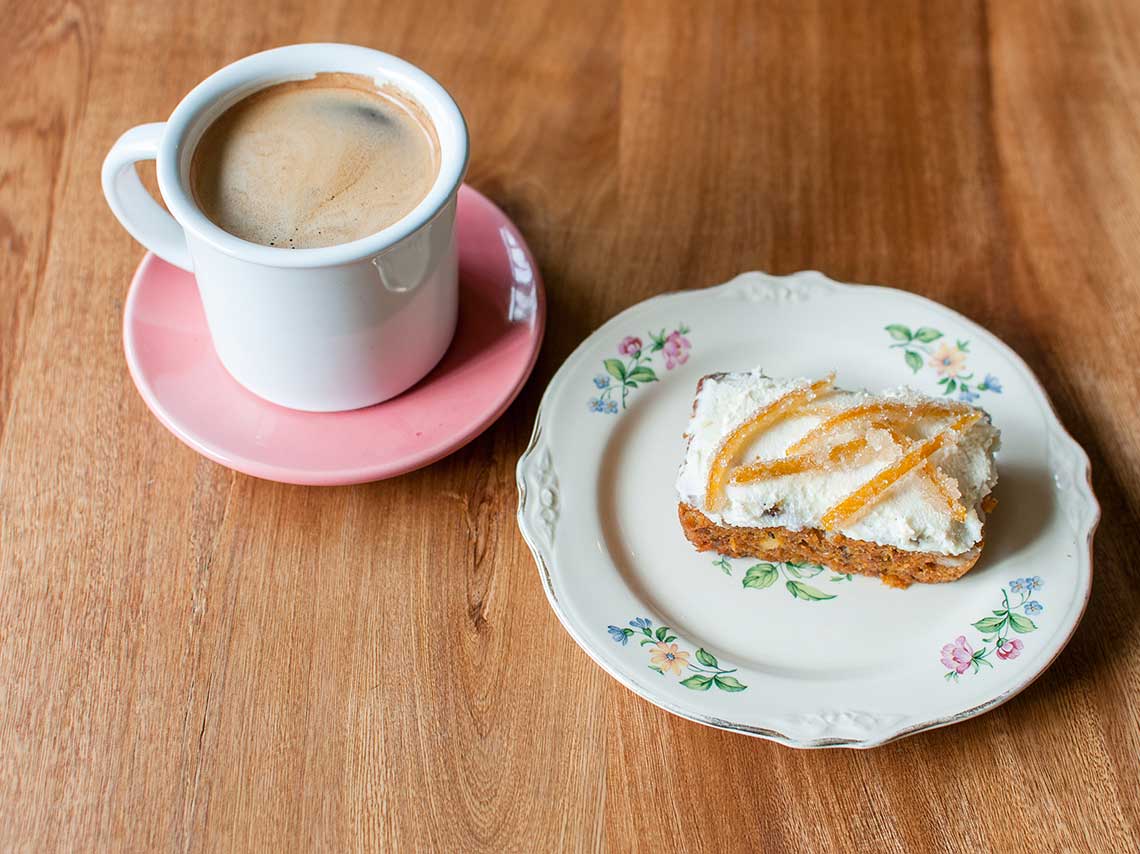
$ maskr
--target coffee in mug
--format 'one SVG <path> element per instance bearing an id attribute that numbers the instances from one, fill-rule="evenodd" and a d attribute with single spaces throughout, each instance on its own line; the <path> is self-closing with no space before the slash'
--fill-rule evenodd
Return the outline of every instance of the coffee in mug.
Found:
<path id="1" fill-rule="evenodd" d="M 349 73 L 320 73 L 309 79 L 283 82 L 260 90 L 230 106 L 206 129 L 193 154 L 189 181 L 193 196 L 201 211 L 220 228 L 245 240 L 267 246 L 298 249 L 333 246 L 369 236 L 402 219 L 429 193 L 439 171 L 439 143 L 434 128 L 421 107 L 395 90 L 378 88 L 371 78 Z"/>
<path id="2" fill-rule="evenodd" d="M 111 210 L 131 234 L 164 261 L 194 275 L 214 347 L 228 374 L 253 393 L 282 406 L 314 412 L 344 411 L 382 402 L 413 386 L 437 364 L 452 340 L 458 314 L 458 244 L 455 231 L 457 196 L 468 162 L 468 132 L 462 115 L 451 96 L 425 72 L 394 56 L 359 46 L 321 43 L 282 47 L 245 57 L 212 74 L 188 92 L 166 121 L 141 124 L 123 133 L 103 161 L 102 186 Z M 147 193 L 134 166 L 153 159 L 165 210 Z"/>

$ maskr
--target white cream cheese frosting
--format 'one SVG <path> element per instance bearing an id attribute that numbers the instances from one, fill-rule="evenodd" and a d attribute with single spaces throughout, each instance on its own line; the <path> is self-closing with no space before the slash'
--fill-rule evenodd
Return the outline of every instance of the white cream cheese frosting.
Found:
<path id="1" fill-rule="evenodd" d="M 688 442 L 676 485 L 680 500 L 698 509 L 717 524 L 746 527 L 820 528 L 823 514 L 904 454 L 884 430 L 861 428 L 846 438 L 865 437 L 872 451 L 850 464 L 726 486 L 724 503 L 718 512 L 709 510 L 706 495 L 710 465 L 726 437 L 759 410 L 793 390 L 808 387 L 809 378 L 772 379 L 757 371 L 709 376 L 702 383 L 687 432 Z M 947 445 L 929 461 L 956 483 L 967 518 L 956 522 L 942 496 L 921 467 L 903 477 L 866 510 L 841 523 L 835 531 L 851 538 L 906 550 L 954 556 L 969 552 L 981 541 L 984 518 L 981 502 L 998 480 L 993 456 L 1000 445 L 1000 432 L 984 417 L 966 429 L 956 441 Z M 735 463 L 739 464 L 783 458 L 790 446 L 823 421 L 823 415 L 797 412 L 760 434 Z M 905 386 L 879 394 L 837 390 L 821 394 L 820 401 L 833 410 L 879 401 L 903 403 L 908 406 L 943 402 Z M 925 440 L 946 427 L 947 418 L 918 420 L 913 435 Z"/>

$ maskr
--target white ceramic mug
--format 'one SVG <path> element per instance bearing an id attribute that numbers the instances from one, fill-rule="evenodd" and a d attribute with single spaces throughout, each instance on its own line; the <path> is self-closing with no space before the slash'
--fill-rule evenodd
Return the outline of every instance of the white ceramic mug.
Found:
<path id="1" fill-rule="evenodd" d="M 304 44 L 275 49 L 244 58 L 212 74 L 183 99 L 166 122 L 141 125 L 126 132 L 113 146 L 103 165 L 102 184 L 109 206 L 129 233 L 160 258 L 195 274 L 215 350 L 230 374 L 246 388 L 269 401 L 291 408 L 313 411 L 347 410 L 374 404 L 400 393 L 425 376 L 444 354 L 454 334 L 457 312 L 457 259 L 454 229 L 456 197 L 468 162 L 468 137 L 464 118 L 450 95 L 425 72 L 391 55 L 361 47 L 335 44 Z M 195 204 L 188 182 L 192 154 L 205 129 L 228 107 L 257 90 L 282 81 L 309 78 L 320 72 L 346 72 L 374 77 L 378 84 L 393 86 L 422 106 L 435 126 L 440 148 L 440 170 L 427 196 L 405 217 L 374 235 L 326 248 L 288 249 L 258 245 L 229 234 L 208 220 Z M 158 185 L 170 215 L 147 193 L 133 165 L 144 159 L 156 159 Z"/>

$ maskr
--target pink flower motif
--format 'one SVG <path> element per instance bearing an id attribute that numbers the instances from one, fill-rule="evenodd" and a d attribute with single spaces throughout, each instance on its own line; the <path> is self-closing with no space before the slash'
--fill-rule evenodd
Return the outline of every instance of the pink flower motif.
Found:
<path id="1" fill-rule="evenodd" d="M 957 377 L 965 368 L 967 353 L 955 345 L 943 342 L 929 360 L 928 365 L 936 370 L 940 377 Z"/>
<path id="2" fill-rule="evenodd" d="M 996 650 L 997 657 L 1002 660 L 1016 659 L 1020 654 L 1024 646 L 1023 642 L 1017 639 L 1007 641 Z"/>
<path id="3" fill-rule="evenodd" d="M 627 336 L 620 343 L 618 349 L 619 354 L 627 356 L 631 356 L 638 352 L 642 349 L 642 343 L 641 339 L 633 336 Z"/>
<path id="4" fill-rule="evenodd" d="M 691 348 L 691 342 L 675 329 L 664 341 L 663 352 L 667 369 L 671 370 L 678 365 L 684 364 L 689 359 L 688 352 Z"/>
<path id="5" fill-rule="evenodd" d="M 971 665 L 973 657 L 973 649 L 966 640 L 965 636 L 958 636 L 953 643 L 944 645 L 941 651 L 941 663 L 946 667 L 962 675 Z"/>

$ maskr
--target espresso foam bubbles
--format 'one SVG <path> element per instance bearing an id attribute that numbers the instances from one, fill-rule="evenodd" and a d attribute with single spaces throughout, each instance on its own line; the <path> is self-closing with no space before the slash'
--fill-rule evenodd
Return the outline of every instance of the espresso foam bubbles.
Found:
<path id="1" fill-rule="evenodd" d="M 233 235 L 258 244 L 287 248 L 316 248 L 344 243 L 373 234 L 404 217 L 427 195 L 439 170 L 439 146 L 435 131 L 422 109 L 395 92 L 380 89 L 366 76 L 324 72 L 311 79 L 281 83 L 259 91 L 234 104 L 207 128 L 192 157 L 190 183 L 197 205 L 212 222 Z"/>

